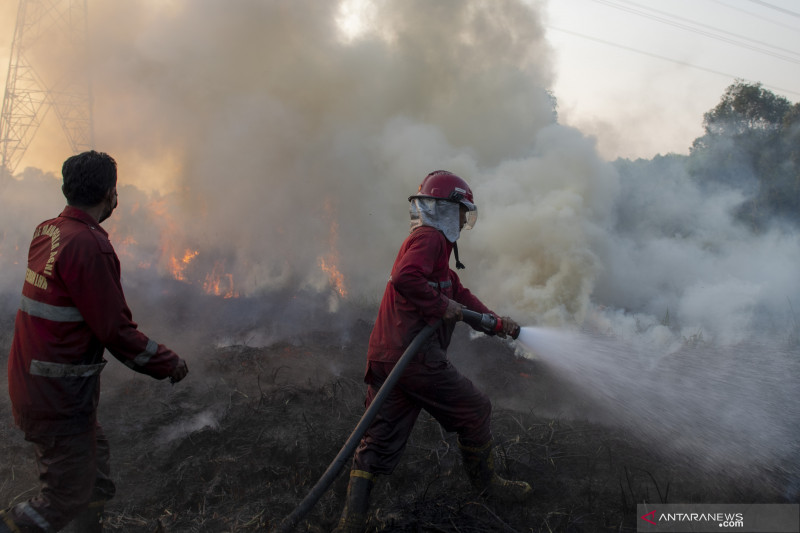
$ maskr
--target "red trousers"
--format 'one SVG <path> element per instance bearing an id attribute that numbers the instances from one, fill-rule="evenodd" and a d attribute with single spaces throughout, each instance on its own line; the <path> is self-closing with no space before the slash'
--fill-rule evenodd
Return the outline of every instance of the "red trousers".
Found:
<path id="1" fill-rule="evenodd" d="M 389 395 L 362 439 L 354 455 L 353 468 L 375 474 L 390 474 L 398 464 L 420 411 L 424 409 L 438 421 L 446 431 L 458 433 L 461 444 L 473 447 L 481 447 L 492 439 L 490 426 L 491 404 L 489 398 L 451 364 L 443 350 L 430 350 L 409 363 L 397 384 Z M 366 380 L 368 387 L 365 405 L 371 404 L 381 385 L 394 367 L 394 363 L 369 361 Z"/>
<path id="2" fill-rule="evenodd" d="M 109 500 L 114 496 L 115 487 L 110 478 L 109 460 L 110 456 L 108 441 L 99 423 L 94 429 L 80 434 L 46 437 L 26 435 L 26 440 L 33 443 L 39 472 L 40 486 L 39 494 L 26 502 L 15 505 L 9 512 L 11 519 L 24 530 L 28 528 L 44 531 L 59 531 L 92 502 Z"/>

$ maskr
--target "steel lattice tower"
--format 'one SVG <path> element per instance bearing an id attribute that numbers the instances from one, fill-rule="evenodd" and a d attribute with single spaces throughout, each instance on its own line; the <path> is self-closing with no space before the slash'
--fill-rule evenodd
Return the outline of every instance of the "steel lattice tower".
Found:
<path id="1" fill-rule="evenodd" d="M 51 108 L 55 112 L 72 150 L 76 153 L 92 148 L 94 144 L 91 79 L 89 73 L 87 0 L 20 0 L 10 58 L 0 121 L 0 149 L 2 153 L 0 173 L 12 174 L 23 157 L 43 120 Z"/>

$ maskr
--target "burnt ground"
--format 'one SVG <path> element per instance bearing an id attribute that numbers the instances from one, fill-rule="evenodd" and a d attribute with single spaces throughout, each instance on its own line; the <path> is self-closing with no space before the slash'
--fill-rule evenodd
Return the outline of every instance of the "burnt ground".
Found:
<path id="1" fill-rule="evenodd" d="M 143 532 L 243 532 L 272 530 L 300 503 L 332 461 L 363 413 L 363 370 L 372 309 L 330 314 L 326 309 L 302 318 L 301 306 L 271 304 L 240 314 L 235 304 L 207 300 L 203 305 L 163 306 L 145 298 L 139 320 L 144 330 L 189 358 L 190 376 L 175 386 L 132 373 L 113 359 L 104 373 L 100 418 L 112 445 L 112 469 L 119 493 L 107 506 L 106 531 Z M 493 425 L 502 475 L 532 482 L 535 494 L 526 504 L 504 504 L 483 499 L 473 492 L 461 467 L 455 434 L 447 434 L 424 412 L 420 417 L 400 466 L 392 476 L 380 478 L 374 492 L 367 531 L 462 532 L 636 531 L 636 503 L 783 503 L 788 497 L 765 477 L 737 477 L 732 469 L 708 470 L 692 458 L 663 453 L 647 436 L 604 424 L 592 415 L 592 402 L 537 362 L 516 356 L 510 343 L 487 337 L 471 338 L 467 327 L 459 324 L 450 353 L 454 363 L 488 393 L 494 402 Z M 36 489 L 36 473 L 31 449 L 12 425 L 4 378 L 0 406 L 0 504 L 4 507 L 32 496 Z M 332 530 L 343 507 L 347 481 L 346 468 L 296 530 L 315 532 Z M 0 335 L 3 365 L 10 342 L 12 318 L 5 314 Z M 214 308 L 218 320 L 200 320 L 199 309 Z M 260 323 L 270 335 L 252 333 Z"/>

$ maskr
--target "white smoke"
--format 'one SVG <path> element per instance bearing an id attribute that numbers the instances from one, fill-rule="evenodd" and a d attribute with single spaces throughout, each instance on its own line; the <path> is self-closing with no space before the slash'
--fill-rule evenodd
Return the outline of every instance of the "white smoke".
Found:
<path id="1" fill-rule="evenodd" d="M 186 419 L 164 427 L 155 438 L 155 442 L 160 445 L 166 444 L 185 437 L 192 433 L 204 430 L 218 430 L 220 415 L 210 409 L 195 414 Z"/>
<path id="2" fill-rule="evenodd" d="M 232 277 L 241 296 L 257 296 L 274 291 L 318 290 L 327 302 L 332 280 L 320 264 L 335 261 L 351 300 L 376 302 L 408 225 L 408 198 L 429 171 L 447 168 L 472 184 L 480 214 L 476 228 L 461 237 L 462 281 L 498 313 L 513 315 L 519 322 L 586 323 L 626 334 L 647 335 L 668 346 L 698 332 L 718 342 L 736 342 L 746 336 L 787 321 L 789 302 L 800 307 L 800 279 L 793 268 L 800 256 L 797 240 L 777 229 L 757 237 L 733 223 L 729 212 L 739 199 L 735 192 L 702 190 L 668 160 L 656 176 L 623 171 L 599 158 L 594 139 L 556 122 L 553 111 L 551 66 L 538 6 L 524 1 L 373 1 L 359 20 L 357 2 L 214 0 L 109 3 L 95 0 L 89 6 L 93 56 L 97 149 L 111 153 L 120 165 L 120 210 L 106 223 L 128 274 L 142 268 L 168 278 L 170 257 L 197 250 L 194 284 L 216 265 Z M 27 242 L 34 225 L 60 210 L 58 180 L 52 178 L 45 195 L 29 179 L 3 184 L 0 290 L 18 297 Z"/>
<path id="3" fill-rule="evenodd" d="M 705 189 L 689 177 L 684 165 L 670 157 L 658 159 L 651 164 L 636 162 L 622 166 L 621 192 L 615 204 L 616 224 L 598 250 L 603 266 L 594 294 L 595 301 L 657 318 L 660 324 L 672 326 L 684 338 L 700 335 L 707 341 L 735 344 L 749 338 L 787 340 L 798 325 L 792 310 L 800 296 L 800 278 L 795 274 L 800 251 L 795 229 L 775 226 L 763 233 L 755 233 L 733 218 L 734 209 L 743 201 L 742 191 L 733 188 L 711 187 Z"/>

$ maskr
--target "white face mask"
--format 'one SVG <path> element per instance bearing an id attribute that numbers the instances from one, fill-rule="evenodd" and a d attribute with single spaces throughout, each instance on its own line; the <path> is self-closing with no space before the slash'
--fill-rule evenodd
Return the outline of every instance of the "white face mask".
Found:
<path id="1" fill-rule="evenodd" d="M 410 225 L 412 230 L 420 226 L 428 226 L 433 227 L 441 231 L 450 242 L 454 242 L 460 237 L 460 204 L 449 201 L 433 198 L 417 197 L 411 199 L 410 206 L 410 212 L 411 220 Z"/>

